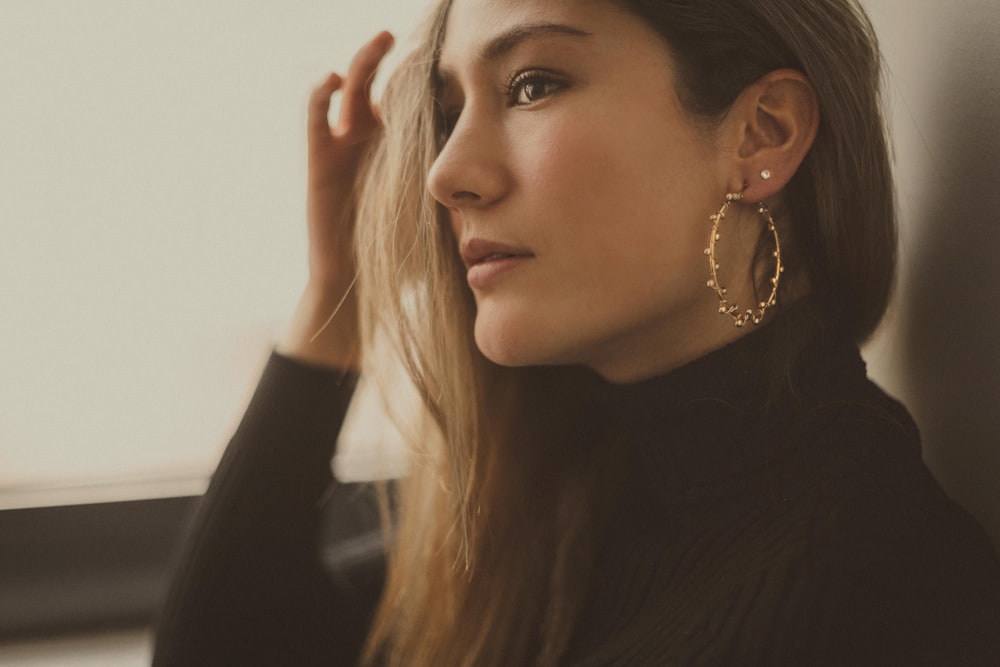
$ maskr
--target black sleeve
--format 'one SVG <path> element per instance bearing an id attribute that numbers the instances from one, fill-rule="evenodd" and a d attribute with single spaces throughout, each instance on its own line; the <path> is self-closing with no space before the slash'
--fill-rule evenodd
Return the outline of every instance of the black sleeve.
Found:
<path id="1" fill-rule="evenodd" d="M 272 353 L 244 417 L 227 448 L 197 512 L 157 625 L 153 663 L 155 667 L 214 665 L 354 665 L 370 621 L 371 608 L 359 608 L 357 599 L 339 594 L 322 568 L 319 553 L 321 503 L 333 483 L 329 462 L 357 377 L 311 366 Z"/>

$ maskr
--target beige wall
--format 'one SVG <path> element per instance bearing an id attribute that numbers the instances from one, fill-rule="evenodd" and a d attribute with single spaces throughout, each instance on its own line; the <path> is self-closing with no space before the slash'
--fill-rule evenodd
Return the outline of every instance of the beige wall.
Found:
<path id="1" fill-rule="evenodd" d="M 260 367 L 298 297 L 305 280 L 304 173 L 304 106 L 310 88 L 331 69 L 346 67 L 356 47 L 382 27 L 394 30 L 403 43 L 423 12 L 424 0 L 149 0 L 0 0 L 0 343 L 0 506 L 195 491 L 211 470 L 248 397 Z M 46 499 L 25 492 L 42 486 Z"/>
<path id="2" fill-rule="evenodd" d="M 1000 281 L 1000 227 L 996 218 L 1000 205 L 1000 3 L 995 0 L 865 0 L 880 36 L 887 64 L 901 216 L 901 268 L 897 298 L 891 316 L 867 354 L 873 375 L 909 405 L 921 427 L 925 442 L 925 458 L 948 492 L 978 515 L 1000 540 L 1000 310 L 994 298 Z"/>

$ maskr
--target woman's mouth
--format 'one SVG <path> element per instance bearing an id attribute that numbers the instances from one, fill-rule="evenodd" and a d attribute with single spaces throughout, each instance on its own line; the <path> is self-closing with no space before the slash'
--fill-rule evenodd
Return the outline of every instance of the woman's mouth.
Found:
<path id="1" fill-rule="evenodd" d="M 530 257 L 534 254 L 526 249 L 480 238 L 474 238 L 463 241 L 459 250 L 465 266 L 469 268 L 481 263 L 501 260 L 509 258 Z"/>
<path id="2" fill-rule="evenodd" d="M 517 255 L 499 253 L 495 253 L 485 257 L 481 259 L 476 262 L 477 264 L 479 263 L 491 261 L 499 259 L 503 259 L 509 257 L 513 257 Z"/>
<path id="3" fill-rule="evenodd" d="M 534 254 L 526 249 L 478 238 L 473 238 L 461 244 L 460 252 L 464 263 L 468 270 L 467 279 L 470 287 L 476 290 L 483 290 L 489 288 L 498 280 L 500 276 L 534 258 Z"/>

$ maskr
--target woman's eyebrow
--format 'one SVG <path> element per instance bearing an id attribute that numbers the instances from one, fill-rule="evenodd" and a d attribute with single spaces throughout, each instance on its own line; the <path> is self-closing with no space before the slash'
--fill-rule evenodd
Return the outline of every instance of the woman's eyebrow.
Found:
<path id="1" fill-rule="evenodd" d="M 541 22 L 518 25 L 493 38 L 483 47 L 477 59 L 486 62 L 497 60 L 526 40 L 544 35 L 561 35 L 579 37 L 589 37 L 593 34 L 568 25 L 548 22 Z"/>
<path id="2" fill-rule="evenodd" d="M 476 57 L 476 62 L 485 63 L 496 61 L 525 41 L 543 36 L 556 35 L 584 38 L 591 37 L 592 33 L 564 24 L 548 22 L 536 22 L 518 25 L 494 37 L 482 47 Z M 452 83 L 455 77 L 447 67 L 440 67 L 440 60 L 434 66 L 434 79 L 437 89 L 448 88 Z"/>

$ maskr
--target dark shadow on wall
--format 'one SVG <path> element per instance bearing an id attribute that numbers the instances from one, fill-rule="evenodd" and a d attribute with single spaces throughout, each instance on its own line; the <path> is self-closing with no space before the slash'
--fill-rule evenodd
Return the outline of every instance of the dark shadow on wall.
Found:
<path id="1" fill-rule="evenodd" d="M 1000 22 L 1000 6 L 985 2 L 980 12 L 967 11 L 959 21 L 961 39 L 945 57 L 952 61 L 932 103 L 939 106 L 938 124 L 946 129 L 931 148 L 933 163 L 924 181 L 926 206 L 915 214 L 917 227 L 925 231 L 910 261 L 913 271 L 901 305 L 901 331 L 903 371 L 914 410 L 918 413 L 925 444 L 925 459 L 950 494 L 983 521 L 1000 550 L 1000 298 L 1000 152 L 1000 46 L 993 31 Z"/>

